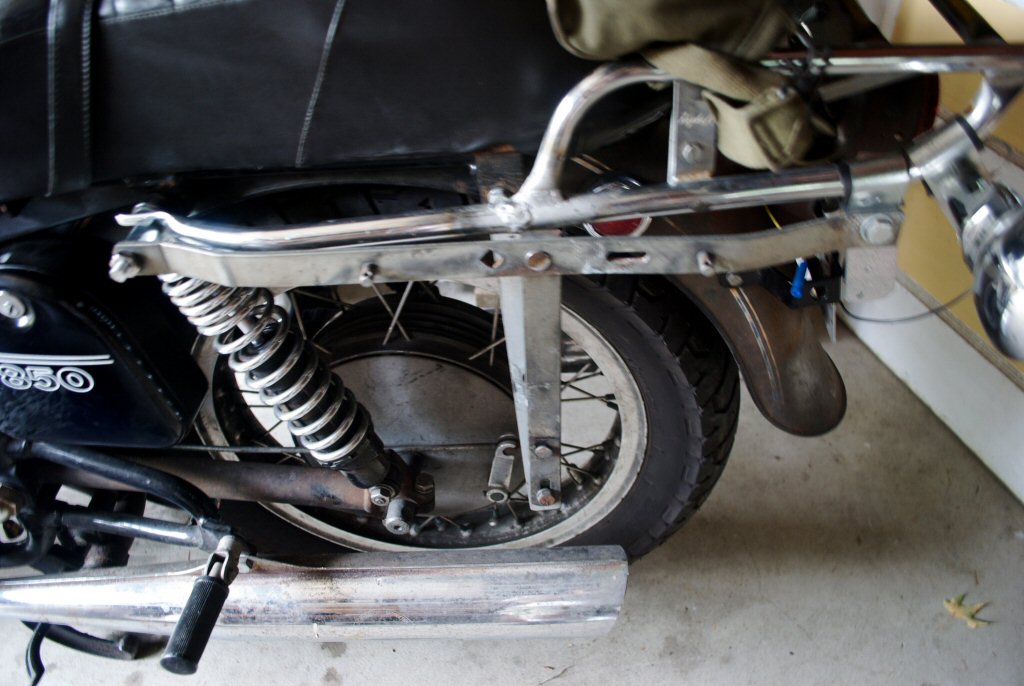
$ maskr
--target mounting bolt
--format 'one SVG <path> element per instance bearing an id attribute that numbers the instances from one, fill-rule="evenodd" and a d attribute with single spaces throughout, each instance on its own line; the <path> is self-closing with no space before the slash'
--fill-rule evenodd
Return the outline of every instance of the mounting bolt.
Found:
<path id="1" fill-rule="evenodd" d="M 538 504 L 544 506 L 548 506 L 555 505 L 558 501 L 557 497 L 549 488 L 540 488 L 535 494 L 535 499 Z"/>
<path id="2" fill-rule="evenodd" d="M 533 451 L 536 456 L 542 459 L 546 459 L 550 458 L 554 455 L 554 451 L 547 445 L 543 444 L 539 444 L 534 447 Z"/>
<path id="3" fill-rule="evenodd" d="M 413 522 L 414 513 L 409 501 L 404 498 L 397 498 L 392 500 L 389 504 L 386 516 L 384 520 L 384 525 L 387 530 L 393 534 L 398 535 L 405 535 L 410 533 Z"/>
<path id="4" fill-rule="evenodd" d="M 526 265 L 530 270 L 540 272 L 545 271 L 551 267 L 553 262 L 551 257 L 547 252 L 541 251 L 536 251 L 526 254 Z"/>
<path id="5" fill-rule="evenodd" d="M 705 157 L 705 152 L 703 146 L 697 143 L 688 142 L 684 142 L 680 149 L 680 154 L 685 161 L 690 164 L 695 164 L 703 161 Z"/>
<path id="6" fill-rule="evenodd" d="M 35 315 L 29 303 L 20 296 L 11 291 L 4 290 L 0 290 L 0 316 L 11 321 L 15 328 L 23 329 L 31 327 L 35 320 Z"/>
<path id="7" fill-rule="evenodd" d="M 863 220 L 860 225 L 860 233 L 864 241 L 872 245 L 889 245 L 896 241 L 897 233 L 897 226 L 895 221 L 888 215 L 870 215 Z"/>
<path id="8" fill-rule="evenodd" d="M 714 268 L 713 257 L 707 252 L 702 250 L 697 253 L 696 258 L 698 270 L 701 275 L 708 277 L 714 276 L 715 272 Z"/>
<path id="9" fill-rule="evenodd" d="M 371 286 L 378 270 L 377 265 L 372 263 L 366 263 L 361 268 L 359 276 L 359 284 L 367 288 Z"/>
<path id="10" fill-rule="evenodd" d="M 368 493 L 370 501 L 374 506 L 383 507 L 389 504 L 394 494 L 392 489 L 385 485 L 377 485 L 369 488 Z"/>
<path id="11" fill-rule="evenodd" d="M 8 319 L 17 320 L 25 316 L 28 310 L 27 306 L 23 300 L 12 292 L 4 290 L 0 290 L 0 315 Z"/>
<path id="12" fill-rule="evenodd" d="M 487 490 L 485 494 L 489 501 L 498 504 L 506 502 L 509 498 L 509 494 L 505 490 L 497 488 L 492 488 Z"/>
<path id="13" fill-rule="evenodd" d="M 116 282 L 123 283 L 132 278 L 136 277 L 141 273 L 142 267 L 141 261 L 136 255 L 129 253 L 116 253 L 111 258 L 109 265 L 109 277 Z"/>

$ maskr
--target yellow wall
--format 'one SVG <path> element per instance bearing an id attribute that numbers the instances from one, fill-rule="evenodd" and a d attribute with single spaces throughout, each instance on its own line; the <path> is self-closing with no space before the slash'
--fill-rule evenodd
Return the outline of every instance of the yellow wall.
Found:
<path id="1" fill-rule="evenodd" d="M 907 196 L 906 220 L 899 242 L 899 267 L 940 302 L 947 302 L 971 285 L 971 274 L 964 264 L 955 235 L 935 203 L 926 197 L 920 184 L 913 186 Z M 898 16 L 892 41 L 898 44 L 945 43 L 960 43 L 959 39 L 935 11 L 928 0 L 905 0 Z M 1024 9 L 1017 8 L 1002 0 L 973 0 L 974 6 L 1008 42 L 1024 43 Z M 978 77 L 971 75 L 946 75 L 941 80 L 943 106 L 949 111 L 962 112 L 967 109 L 978 82 Z M 1008 109 L 995 134 L 1019 150 L 1024 150 L 1024 94 Z M 977 316 L 972 298 L 965 298 L 952 308 L 952 313 L 987 340 Z M 1017 363 L 1018 368 L 1024 371 L 1024 363 Z"/>

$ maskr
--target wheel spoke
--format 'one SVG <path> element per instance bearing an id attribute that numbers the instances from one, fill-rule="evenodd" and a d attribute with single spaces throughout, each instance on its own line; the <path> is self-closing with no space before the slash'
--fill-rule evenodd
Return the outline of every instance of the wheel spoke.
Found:
<path id="1" fill-rule="evenodd" d="M 290 293 L 322 301 L 323 302 L 328 303 L 336 307 L 340 307 L 347 310 L 349 306 L 345 303 L 335 298 L 330 298 L 308 291 L 301 289 L 293 289 Z"/>
<path id="2" fill-rule="evenodd" d="M 264 430 L 262 434 L 260 434 L 259 438 L 267 437 L 271 436 L 272 432 L 283 424 L 283 420 L 279 420 L 270 427 Z"/>
<path id="3" fill-rule="evenodd" d="M 505 503 L 505 504 L 512 518 L 513 518 L 514 524 L 517 528 L 522 525 L 522 522 L 515 510 L 511 504 L 511 499 Z"/>
<path id="4" fill-rule="evenodd" d="M 288 297 L 293 309 L 293 316 L 296 323 L 303 338 L 304 339 L 308 340 L 308 337 L 303 320 L 301 311 L 296 298 L 294 292 L 289 292 Z"/>
<path id="5" fill-rule="evenodd" d="M 615 397 L 611 395 L 603 397 L 598 396 L 593 394 L 578 387 L 572 384 L 568 384 L 568 388 L 576 391 L 590 398 L 604 401 Z"/>
<path id="6" fill-rule="evenodd" d="M 346 309 L 342 309 L 331 315 L 327 322 L 318 329 L 310 340 L 313 341 L 318 338 L 321 334 L 331 326 L 346 313 Z"/>
<path id="7" fill-rule="evenodd" d="M 593 365 L 593 361 L 589 361 L 581 367 L 570 379 L 561 383 L 562 389 L 568 385 L 580 380 L 580 376 L 588 371 Z M 597 374 L 601 374 L 598 371 Z"/>
<path id="8" fill-rule="evenodd" d="M 561 466 L 565 468 L 568 475 L 573 482 L 578 486 L 582 485 L 582 481 L 577 478 L 573 472 L 572 466 L 569 462 L 564 459 L 560 460 Z"/>
<path id="9" fill-rule="evenodd" d="M 502 337 L 467 358 L 470 361 L 496 348 L 505 342 L 505 337 Z"/>
<path id="10" fill-rule="evenodd" d="M 498 325 L 500 318 L 500 304 L 495 307 L 492 318 L 491 331 L 491 344 L 493 345 L 496 340 Z M 495 358 L 496 345 L 489 350 L 489 365 L 493 367 Z"/>
<path id="11" fill-rule="evenodd" d="M 563 458 L 570 457 L 577 454 L 585 452 L 590 452 L 595 453 L 603 450 L 603 444 L 597 444 L 587 447 L 581 447 L 575 448 L 569 452 L 561 454 Z"/>
<path id="12" fill-rule="evenodd" d="M 573 472 L 577 473 L 582 474 L 593 479 L 597 478 L 596 474 L 572 464 L 563 459 L 562 464 L 569 472 L 571 477 Z M 577 481 L 578 484 L 581 483 Z"/>
<path id="13" fill-rule="evenodd" d="M 399 318 L 404 308 L 410 293 L 415 282 L 409 281 L 401 297 L 398 305 L 393 315 L 382 344 L 387 345 L 396 326 L 399 325 Z M 409 339 L 407 334 L 403 334 L 408 341 Z"/>
<path id="14" fill-rule="evenodd" d="M 603 372 L 597 371 L 580 377 L 572 379 L 561 383 L 563 389 L 572 384 L 580 383 L 589 379 L 598 377 L 603 376 Z"/>
<path id="15" fill-rule="evenodd" d="M 437 293 L 428 286 L 432 286 L 436 284 L 436 281 L 426 282 L 419 281 L 414 283 L 419 284 L 422 288 L 434 302 L 439 302 Z"/>
<path id="16" fill-rule="evenodd" d="M 392 318 L 399 331 L 406 341 L 412 340 L 400 322 L 398 322 L 395 313 L 386 300 L 377 285 L 377 284 L 371 281 L 369 285 L 378 299 L 381 303 L 387 312 Z"/>
<path id="17" fill-rule="evenodd" d="M 567 398 L 562 400 L 563 403 L 567 402 L 596 401 L 602 402 L 612 409 L 617 409 L 617 407 L 614 403 L 614 396 L 608 395 L 609 396 L 601 397 L 593 396 L 577 398 Z"/>

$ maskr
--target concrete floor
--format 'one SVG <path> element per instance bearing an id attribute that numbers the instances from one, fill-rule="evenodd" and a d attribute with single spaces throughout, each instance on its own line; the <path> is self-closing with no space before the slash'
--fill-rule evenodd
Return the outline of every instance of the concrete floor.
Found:
<path id="1" fill-rule="evenodd" d="M 668 683 L 673 684 L 911 684 L 1024 685 L 1024 509 L 944 426 L 852 336 L 844 331 L 831 351 L 849 386 L 850 408 L 843 426 L 821 439 L 797 439 L 774 429 L 746 402 L 732 461 L 703 511 L 673 539 L 633 567 L 622 617 L 608 637 L 588 641 L 455 642 L 447 641 L 280 644 L 211 643 L 199 673 L 184 684 L 430 684 L 459 685 Z M 42 651 L 48 670 L 44 684 L 122 684 L 132 686 L 184 683 L 162 672 L 155 660 L 124 664 L 83 657 L 49 644 Z M 7 621 L 0 623 L 0 684 L 23 683 L 22 652 L 28 631 Z M 967 592 L 969 601 L 992 603 L 983 613 L 993 624 L 972 631 L 946 614 L 942 599 Z"/>

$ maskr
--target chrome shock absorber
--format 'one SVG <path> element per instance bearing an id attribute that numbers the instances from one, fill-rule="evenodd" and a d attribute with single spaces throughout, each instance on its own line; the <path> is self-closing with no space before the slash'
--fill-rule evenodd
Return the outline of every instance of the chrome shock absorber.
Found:
<path id="1" fill-rule="evenodd" d="M 376 505 L 394 496 L 401 481 L 401 460 L 384 449 L 381 439 L 375 433 L 368 412 L 323 361 L 309 341 L 292 329 L 288 313 L 274 302 L 272 293 L 264 288 L 232 288 L 174 274 L 160 275 L 164 292 L 201 334 L 214 337 L 216 351 L 228 356 L 230 369 L 243 375 L 248 390 L 258 391 L 263 402 L 272 407 L 275 415 L 318 464 L 341 471 L 362 488 L 372 488 Z"/>

